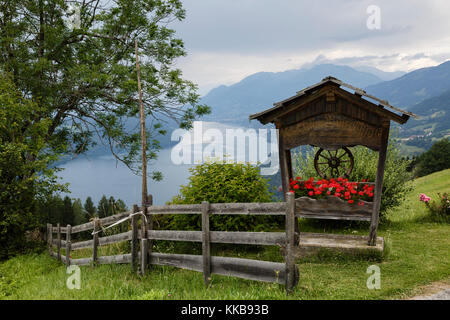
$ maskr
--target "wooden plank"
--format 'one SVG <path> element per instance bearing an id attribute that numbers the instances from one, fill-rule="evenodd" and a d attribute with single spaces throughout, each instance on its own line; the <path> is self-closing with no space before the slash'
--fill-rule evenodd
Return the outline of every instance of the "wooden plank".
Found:
<path id="1" fill-rule="evenodd" d="M 71 248 L 71 250 L 78 250 L 88 248 L 92 248 L 93 246 L 93 241 L 92 239 L 90 240 L 83 241 L 72 243 Z"/>
<path id="2" fill-rule="evenodd" d="M 201 214 L 201 204 L 185 204 L 181 205 L 169 205 L 153 206 L 149 206 L 147 209 L 147 214 Z"/>
<path id="3" fill-rule="evenodd" d="M 71 243 L 71 225 L 67 225 L 66 240 L 66 254 L 67 258 L 66 261 L 66 265 L 67 267 L 70 266 L 70 261 Z"/>
<path id="4" fill-rule="evenodd" d="M 126 232 L 118 234 L 99 238 L 99 245 L 102 246 L 114 243 L 116 243 L 131 240 L 132 238 L 132 230 Z"/>
<path id="5" fill-rule="evenodd" d="M 267 282 L 272 282 L 281 284 L 285 284 L 285 264 L 273 262 L 246 259 L 223 257 L 219 257 L 211 256 L 211 273 L 220 275 L 231 276 L 252 280 Z M 202 256 L 198 255 L 170 254 L 156 253 L 152 253 L 150 257 L 150 264 L 170 266 L 201 272 L 203 272 L 203 260 Z"/>
<path id="6" fill-rule="evenodd" d="M 384 239 L 381 237 L 377 237 L 376 246 L 369 246 L 367 242 L 368 238 L 367 236 L 353 235 L 330 234 L 312 233 L 301 233 L 300 238 L 300 246 L 294 250 L 295 257 L 301 257 L 316 253 L 322 249 L 327 249 L 333 251 L 348 253 L 352 253 L 373 252 L 382 253 L 384 249 Z"/>
<path id="7" fill-rule="evenodd" d="M 94 221 L 91 221 L 80 225 L 74 226 L 72 228 L 72 234 L 81 232 L 91 230 L 94 228 Z"/>
<path id="8" fill-rule="evenodd" d="M 101 264 L 123 264 L 132 262 L 132 258 L 131 254 L 121 254 L 123 255 L 104 256 L 98 258 L 98 263 Z"/>
<path id="9" fill-rule="evenodd" d="M 53 229 L 52 224 L 48 224 L 47 226 L 48 230 L 47 228 L 48 236 L 47 234 L 48 247 L 48 251 L 50 255 L 53 251 Z"/>
<path id="10" fill-rule="evenodd" d="M 231 215 L 237 214 L 248 215 L 285 215 L 285 202 L 272 202 L 270 203 L 222 203 L 210 204 L 210 214 Z"/>
<path id="11" fill-rule="evenodd" d="M 372 212 L 373 204 L 372 202 L 360 201 L 365 204 L 361 206 L 356 202 L 351 204 L 337 197 L 329 196 L 319 199 L 314 199 L 307 197 L 302 197 L 295 199 L 296 205 L 296 217 L 322 219 L 341 220 L 370 221 Z"/>
<path id="12" fill-rule="evenodd" d="M 97 231 L 99 230 L 99 220 L 100 219 L 96 218 L 94 220 L 94 226 L 93 230 L 94 234 L 93 233 L 92 248 L 93 253 L 92 258 L 92 262 L 94 267 L 97 264 L 98 260 L 98 246 L 99 242 L 98 238 L 99 238 Z"/>
<path id="13" fill-rule="evenodd" d="M 209 285 L 211 277 L 211 264 L 210 241 L 210 230 L 209 211 L 210 205 L 208 201 L 203 201 L 202 204 L 202 247 L 203 269 L 203 276 L 205 284 Z"/>
<path id="14" fill-rule="evenodd" d="M 137 271 L 138 261 L 138 217 L 137 215 L 133 215 L 131 219 L 132 234 L 131 245 L 131 267 L 132 271 Z M 133 205 L 133 213 L 139 212 L 139 209 L 137 205 Z"/>
<path id="15" fill-rule="evenodd" d="M 285 222 L 286 224 L 286 250 L 285 254 L 286 274 L 286 281 L 285 285 L 287 294 L 291 293 L 295 284 L 295 265 L 293 253 L 293 249 L 295 245 L 295 208 L 296 204 L 295 199 L 295 194 L 288 192 L 286 195 L 286 201 L 287 201 Z"/>
<path id="16" fill-rule="evenodd" d="M 277 232 L 239 232 L 217 231 L 210 231 L 210 242 L 213 243 L 246 244 L 251 245 L 283 245 L 285 241 L 285 233 Z M 148 238 L 156 240 L 179 241 L 202 242 L 202 231 L 190 231 L 156 230 L 148 231 Z"/>
<path id="17" fill-rule="evenodd" d="M 61 260 L 61 228 L 60 223 L 57 223 L 57 254 L 57 258 L 60 262 Z"/>
<path id="18" fill-rule="evenodd" d="M 383 129 L 381 140 L 381 146 L 379 152 L 377 172 L 374 195 L 374 204 L 372 212 L 368 245 L 376 245 L 376 240 L 379 221 L 379 213 L 381 201 L 383 180 L 384 176 L 384 172 L 387 152 L 387 148 L 389 135 L 389 121 Z"/>
<path id="19" fill-rule="evenodd" d="M 210 214 L 232 215 L 236 214 L 251 215 L 285 215 L 285 204 L 281 202 L 274 202 L 272 203 L 222 203 L 210 204 Z M 156 214 L 201 214 L 201 205 L 197 204 L 191 205 L 176 205 L 152 206 L 147 208 L 147 214 L 153 215 Z"/>
<path id="20" fill-rule="evenodd" d="M 107 226 L 116 222 L 128 216 L 133 212 L 130 211 L 126 211 L 128 212 L 124 212 L 120 213 L 110 216 L 100 219 L 100 225 L 103 226 Z"/>
<path id="21" fill-rule="evenodd" d="M 78 259 L 71 259 L 71 264 L 80 266 L 85 265 L 91 265 L 93 261 L 92 258 L 82 258 Z"/>
<path id="22" fill-rule="evenodd" d="M 281 130 L 277 130 L 278 134 L 278 139 L 279 159 L 280 169 L 282 185 L 284 199 L 286 202 L 286 193 L 289 192 L 289 183 L 288 162 L 286 157 L 286 153 L 284 139 L 284 135 Z M 280 129 L 278 124 L 276 129 Z"/>
<path id="23" fill-rule="evenodd" d="M 150 193 L 147 197 L 146 205 L 143 209 L 144 216 L 143 217 L 143 223 L 146 227 L 145 234 L 143 231 L 142 236 L 142 238 L 148 238 L 147 235 L 148 230 L 153 230 L 153 215 L 148 215 L 147 213 L 147 209 L 153 205 L 153 197 Z M 147 243 L 145 244 L 147 248 L 147 253 L 146 253 L 144 270 L 145 270 L 149 269 L 150 265 L 148 264 L 149 256 L 152 253 L 153 249 L 153 241 L 152 239 L 148 239 Z"/>
<path id="24" fill-rule="evenodd" d="M 145 276 L 147 270 L 148 260 L 148 250 L 149 240 L 147 239 L 141 239 L 141 275 L 144 276 Z"/>
<path id="25" fill-rule="evenodd" d="M 67 259 L 66 255 L 62 255 L 61 253 L 60 257 L 60 261 L 67 265 Z"/>
<path id="26" fill-rule="evenodd" d="M 59 243 L 58 239 L 53 239 L 52 241 L 52 245 L 56 246 L 57 247 L 58 247 L 58 243 Z M 65 248 L 66 244 L 66 241 L 65 240 L 61 240 L 61 248 Z"/>

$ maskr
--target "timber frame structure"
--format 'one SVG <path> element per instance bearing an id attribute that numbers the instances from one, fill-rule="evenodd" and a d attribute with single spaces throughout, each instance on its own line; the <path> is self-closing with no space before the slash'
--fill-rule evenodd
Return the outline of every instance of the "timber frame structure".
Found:
<path id="1" fill-rule="evenodd" d="M 368 94 L 363 90 L 352 86 L 332 77 L 326 77 L 321 82 L 299 91 L 296 95 L 275 104 L 272 108 L 250 116 L 250 120 L 256 119 L 263 124 L 274 123 L 278 131 L 279 156 L 283 191 L 285 195 L 289 190 L 289 179 L 293 177 L 291 157 L 291 149 L 303 145 L 309 145 L 327 150 L 336 150 L 340 148 L 361 145 L 379 152 L 375 189 L 374 200 L 362 209 L 343 203 L 337 203 L 337 199 L 328 199 L 319 203 L 313 199 L 303 197 L 296 200 L 300 205 L 300 217 L 345 220 L 357 220 L 370 221 L 370 231 L 368 245 L 372 246 L 376 244 L 383 179 L 391 119 L 400 124 L 406 123 L 411 116 L 418 117 L 411 113 L 392 106 L 387 102 Z"/>

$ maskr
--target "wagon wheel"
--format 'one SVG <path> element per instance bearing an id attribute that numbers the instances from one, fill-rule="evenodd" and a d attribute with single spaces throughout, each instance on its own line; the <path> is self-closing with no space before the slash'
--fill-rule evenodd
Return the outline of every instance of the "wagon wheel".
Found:
<path id="1" fill-rule="evenodd" d="M 335 150 L 326 150 L 321 148 L 316 152 L 314 160 L 314 164 L 316 172 L 323 178 L 327 179 L 332 177 L 336 178 L 339 177 L 344 176 L 348 178 L 353 169 L 354 161 L 353 156 L 350 150 L 345 147 Z"/>

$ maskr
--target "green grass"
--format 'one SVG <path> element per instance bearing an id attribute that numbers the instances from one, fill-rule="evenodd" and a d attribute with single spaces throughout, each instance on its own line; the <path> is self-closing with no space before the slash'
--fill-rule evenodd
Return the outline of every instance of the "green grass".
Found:
<path id="1" fill-rule="evenodd" d="M 129 265 L 104 265 L 96 267 L 81 267 L 81 290 L 69 290 L 66 286 L 66 268 L 45 253 L 18 256 L 0 264 L 0 298 L 5 299 L 393 299 L 404 298 L 420 292 L 419 287 L 435 281 L 450 279 L 450 224 L 434 222 L 430 219 L 423 203 L 418 201 L 419 193 L 425 193 L 433 198 L 437 192 L 450 192 L 450 169 L 414 180 L 414 189 L 409 195 L 403 206 L 389 212 L 390 222 L 380 226 L 379 235 L 385 238 L 388 250 L 383 259 L 372 258 L 325 253 L 295 261 L 300 271 L 300 282 L 291 295 L 286 296 L 283 286 L 214 275 L 210 286 L 206 288 L 203 282 L 201 273 L 169 267 L 153 266 L 150 275 L 142 278 L 132 273 Z M 244 252 L 240 246 L 233 250 L 215 247 L 216 254 L 230 255 L 264 260 L 283 261 L 278 249 L 273 247 L 257 248 Z M 336 229 L 336 225 L 326 227 L 310 221 L 301 221 L 301 230 L 305 231 L 367 234 L 369 225 L 363 224 L 346 225 L 343 229 Z M 366 286 L 367 276 L 367 267 L 374 264 L 381 268 L 381 290 L 369 290 Z M 105 249 L 104 254 L 121 249 Z M 90 253 L 86 251 L 77 255 Z"/>

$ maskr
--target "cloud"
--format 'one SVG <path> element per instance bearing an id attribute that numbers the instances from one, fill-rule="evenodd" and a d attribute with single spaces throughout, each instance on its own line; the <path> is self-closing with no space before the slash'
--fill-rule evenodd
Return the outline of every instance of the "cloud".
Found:
<path id="1" fill-rule="evenodd" d="M 366 64 L 388 71 L 403 70 L 408 71 L 413 69 L 437 64 L 446 60 L 450 51 L 450 39 L 448 35 L 450 28 L 450 20 L 447 15 L 450 10 L 450 1 L 434 0 L 425 1 L 417 0 L 376 0 L 381 12 L 381 30 L 369 30 L 366 23 L 369 16 L 366 11 L 367 7 L 373 4 L 373 0 L 306 0 L 302 1 L 286 0 L 210 0 L 206 1 L 187 0 L 182 1 L 187 11 L 187 20 L 172 25 L 184 41 L 189 57 L 181 59 L 179 65 L 188 77 L 198 83 L 203 92 L 220 84 L 228 84 L 238 81 L 247 75 L 261 71 L 282 71 L 299 67 L 314 60 L 321 54 L 329 61 L 344 64 Z"/>

